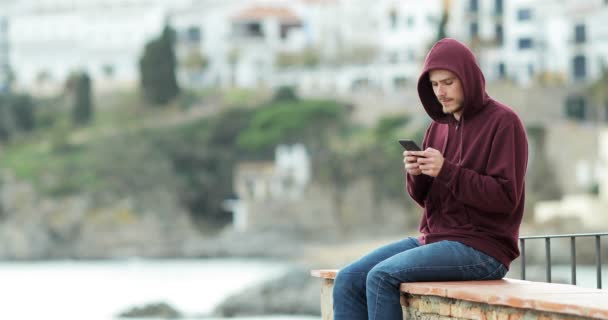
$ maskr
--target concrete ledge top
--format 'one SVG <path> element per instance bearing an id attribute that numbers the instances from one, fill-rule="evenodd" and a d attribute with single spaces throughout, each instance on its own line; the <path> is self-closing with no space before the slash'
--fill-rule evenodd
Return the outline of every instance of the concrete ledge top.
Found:
<path id="1" fill-rule="evenodd" d="M 608 319 L 608 291 L 604 290 L 585 288 L 572 285 L 537 282 L 510 279 L 479 281 L 429 282 L 401 283 L 401 291 L 406 293 L 420 295 L 431 295 L 495 305 L 501 305 L 516 308 L 522 308 L 587 317 L 603 319 Z"/>
<path id="2" fill-rule="evenodd" d="M 318 269 L 314 270 L 310 270 L 312 271 L 310 272 L 313 277 L 316 277 L 326 279 L 335 279 L 336 276 L 339 270 L 337 269 Z"/>
<path id="3" fill-rule="evenodd" d="M 516 308 L 522 308 L 594 318 L 601 319 L 608 319 L 608 290 L 585 288 L 572 285 L 538 282 L 511 279 L 476 281 L 425 282 L 401 283 L 401 292 L 417 295 L 430 295 L 494 305 L 499 305 Z M 338 269 L 319 269 L 310 271 L 312 276 L 325 279 L 335 279 Z"/>

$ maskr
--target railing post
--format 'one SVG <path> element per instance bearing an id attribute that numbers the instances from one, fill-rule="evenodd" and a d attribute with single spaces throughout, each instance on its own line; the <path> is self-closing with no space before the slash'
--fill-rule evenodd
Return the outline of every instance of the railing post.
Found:
<path id="1" fill-rule="evenodd" d="M 545 237 L 546 258 L 546 281 L 550 283 L 552 282 L 551 279 L 551 246 L 550 237 Z"/>
<path id="2" fill-rule="evenodd" d="M 521 276 L 522 280 L 525 280 L 526 278 L 526 267 L 525 248 L 525 239 L 521 238 L 520 239 L 521 260 Z"/>
<path id="3" fill-rule="evenodd" d="M 576 237 L 572 236 L 571 238 L 570 236 L 571 254 L 571 283 L 575 286 L 577 282 L 576 275 Z"/>
<path id="4" fill-rule="evenodd" d="M 602 288 L 602 281 L 601 266 L 602 262 L 601 249 L 601 245 L 600 236 L 596 234 L 595 238 L 596 246 L 596 258 L 597 278 L 597 288 L 600 289 Z"/>

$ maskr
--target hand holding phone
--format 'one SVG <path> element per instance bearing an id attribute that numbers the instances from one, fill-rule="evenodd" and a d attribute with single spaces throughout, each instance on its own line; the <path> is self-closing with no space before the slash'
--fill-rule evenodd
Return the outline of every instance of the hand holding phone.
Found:
<path id="1" fill-rule="evenodd" d="M 408 174 L 415 175 L 420 175 L 422 172 L 417 161 L 419 156 L 411 155 L 404 156 L 404 162 L 405 168 Z M 402 139 L 398 142 L 408 151 L 421 151 L 421 148 L 412 140 Z"/>

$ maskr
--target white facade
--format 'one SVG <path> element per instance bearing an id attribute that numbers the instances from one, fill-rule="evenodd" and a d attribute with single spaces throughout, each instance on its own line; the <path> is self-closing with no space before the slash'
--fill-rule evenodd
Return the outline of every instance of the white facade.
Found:
<path id="1" fill-rule="evenodd" d="M 87 1 L 65 0 L 22 0 L 16 3 L 15 9 L 10 18 L 11 27 L 8 34 L 10 46 L 10 60 L 15 76 L 15 85 L 19 89 L 40 93 L 44 89 L 56 90 L 62 87 L 65 80 L 71 72 L 86 71 L 90 74 L 97 89 L 116 86 L 134 86 L 139 78 L 138 63 L 146 43 L 159 35 L 165 23 L 168 10 L 189 4 L 189 0 L 167 2 L 159 0 L 101 0 Z"/>
<path id="2" fill-rule="evenodd" d="M 160 7 L 127 6 L 118 8 L 108 8 L 104 14 L 99 14 L 100 7 L 80 8 L 75 10 L 27 11 L 13 15 L 10 32 L 11 50 L 11 60 L 16 76 L 16 86 L 23 88 L 33 88 L 50 85 L 60 87 L 71 72 L 86 71 L 93 78 L 96 88 L 103 88 L 105 84 L 118 83 L 131 86 L 135 84 L 138 78 L 138 62 L 142 54 L 145 43 L 161 33 L 166 12 Z"/>
<path id="3" fill-rule="evenodd" d="M 171 14 L 171 23 L 177 31 L 179 41 L 177 50 L 180 60 L 185 60 L 198 49 L 208 64 L 203 72 L 190 72 L 182 69 L 179 77 L 192 85 L 232 86 L 247 87 L 272 86 L 277 56 L 280 52 L 299 52 L 305 49 L 307 41 L 304 35 L 301 8 L 300 4 L 287 1 L 233 1 L 219 2 L 176 11 Z"/>
<path id="4" fill-rule="evenodd" d="M 10 74 L 9 46 L 8 37 L 9 21 L 7 16 L 3 16 L 0 12 L 0 94 L 9 90 Z"/>
<path id="5" fill-rule="evenodd" d="M 447 35 L 464 42 L 471 46 L 488 81 L 492 81 L 506 78 L 523 85 L 527 85 L 540 78 L 557 82 L 587 82 L 595 80 L 600 76 L 603 64 L 608 66 L 608 29 L 604 27 L 608 14 L 608 2 L 601 0 L 552 0 L 548 1 L 528 0 L 451 0 L 449 10 L 450 11 Z"/>
<path id="6" fill-rule="evenodd" d="M 304 91 L 316 91 L 320 89 L 335 92 L 347 93 L 361 86 L 368 86 L 389 91 L 407 82 L 416 80 L 420 62 L 437 34 L 436 23 L 440 20 L 441 0 L 424 1 L 426 2 L 386 0 L 372 2 L 368 0 L 347 1 L 292 1 L 277 0 L 273 1 L 230 1 L 210 7 L 175 12 L 170 19 L 183 40 L 178 49 L 183 54 L 198 46 L 209 64 L 203 75 L 193 75 L 183 71 L 180 78 L 207 85 L 256 87 L 267 86 L 294 85 Z M 310 49 L 317 59 L 317 66 L 281 68 L 277 66 L 279 55 L 299 52 Z M 195 34 L 197 39 L 189 39 L 189 35 Z"/>
<path id="7" fill-rule="evenodd" d="M 14 0 L 0 0 L 0 93 L 6 92 L 9 90 L 11 74 L 10 57 L 10 44 L 9 39 L 10 17 L 11 12 L 13 12 L 15 4 Z"/>
<path id="8" fill-rule="evenodd" d="M 605 22 L 608 15 L 608 4 L 604 1 L 594 0 L 573 1 L 569 0 L 536 1 L 532 0 L 505 0 L 503 17 L 504 25 L 504 41 L 500 53 L 506 76 L 518 83 L 526 85 L 539 78 L 557 81 L 576 82 L 587 82 L 595 80 L 601 75 L 601 63 L 605 63 L 608 56 L 608 40 Z"/>
<path id="9" fill-rule="evenodd" d="M 225 210 L 232 212 L 233 220 L 233 227 L 235 231 L 245 231 L 265 213 L 252 210 L 257 204 L 264 203 L 268 204 L 274 201 L 294 201 L 302 198 L 311 180 L 311 158 L 304 144 L 294 144 L 292 145 L 278 145 L 275 150 L 275 162 L 250 162 L 240 163 L 235 170 L 234 183 L 235 189 L 238 199 L 228 199 L 224 201 L 223 206 Z"/>
<path id="10" fill-rule="evenodd" d="M 124 0 L 21 0 L 10 18 L 11 27 L 8 32 L 11 63 L 15 72 L 17 87 L 34 88 L 45 82 L 62 83 L 70 72 L 84 70 L 91 74 L 96 87 L 137 84 L 138 62 L 146 42 L 159 35 L 165 22 L 169 20 L 178 33 L 179 78 L 182 84 L 198 87 L 202 86 L 275 87 L 282 85 L 294 85 L 304 92 L 323 92 L 349 94 L 364 86 L 388 93 L 407 83 L 415 82 L 426 54 L 437 36 L 444 4 L 449 4 L 449 21 L 446 34 L 471 45 L 489 82 L 506 77 L 524 85 L 542 75 L 573 82 L 590 81 L 598 78 L 603 67 L 608 66 L 608 28 L 604 27 L 608 14 L 608 2 L 601 0 L 426 0 L 206 0 L 202 1 Z M 281 55 L 300 52 L 309 50 L 318 60 L 315 66 L 281 68 L 277 66 Z M 183 66 L 197 60 L 202 66 Z"/>

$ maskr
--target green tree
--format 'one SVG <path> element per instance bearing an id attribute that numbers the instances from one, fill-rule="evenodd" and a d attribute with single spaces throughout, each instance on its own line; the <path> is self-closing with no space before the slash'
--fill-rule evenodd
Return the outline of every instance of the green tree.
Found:
<path id="1" fill-rule="evenodd" d="M 160 37 L 149 42 L 145 46 L 143 57 L 140 60 L 140 79 L 144 97 L 147 102 L 156 105 L 162 105 L 167 103 L 179 95 L 179 88 L 176 77 L 176 58 L 174 50 L 175 32 L 171 27 L 166 26 L 163 31 Z"/>
<path id="2" fill-rule="evenodd" d="M 448 18 L 449 18 L 447 9 L 444 9 L 444 10 L 442 14 L 441 19 L 438 26 L 437 41 L 438 41 L 446 37 L 447 36 L 446 31 L 446 26 L 448 22 Z"/>
<path id="3" fill-rule="evenodd" d="M 9 140 L 14 131 L 14 123 L 11 111 L 11 106 L 8 97 L 2 97 L 0 100 L 0 141 L 5 142 Z"/>
<path id="4" fill-rule="evenodd" d="M 273 101 L 296 101 L 299 99 L 298 98 L 293 87 L 289 86 L 281 86 L 276 90 L 274 94 Z"/>
<path id="5" fill-rule="evenodd" d="M 35 118 L 35 107 L 31 96 L 24 94 L 15 95 L 11 94 L 0 96 L 0 140 L 6 141 L 19 131 L 24 132 L 32 131 L 36 127 Z"/>
<path id="6" fill-rule="evenodd" d="M 23 131 L 32 131 L 35 127 L 35 113 L 34 104 L 32 100 L 31 96 L 24 94 L 14 96 L 12 106 L 16 127 Z"/>
<path id="7" fill-rule="evenodd" d="M 92 90 L 90 78 L 87 73 L 82 73 L 75 76 L 74 99 L 72 113 L 72 120 L 75 125 L 84 125 L 88 124 L 92 120 L 93 116 Z"/>
<path id="8" fill-rule="evenodd" d="M 309 147 L 320 146 L 326 141 L 322 137 L 327 137 L 329 133 L 335 132 L 344 118 L 343 106 L 333 101 L 323 101 L 308 100 L 304 101 L 281 101 L 272 103 L 256 112 L 246 130 L 240 134 L 237 141 L 239 146 L 249 150 L 254 150 L 260 148 L 274 147 L 278 144 L 284 143 L 303 142 Z"/>

